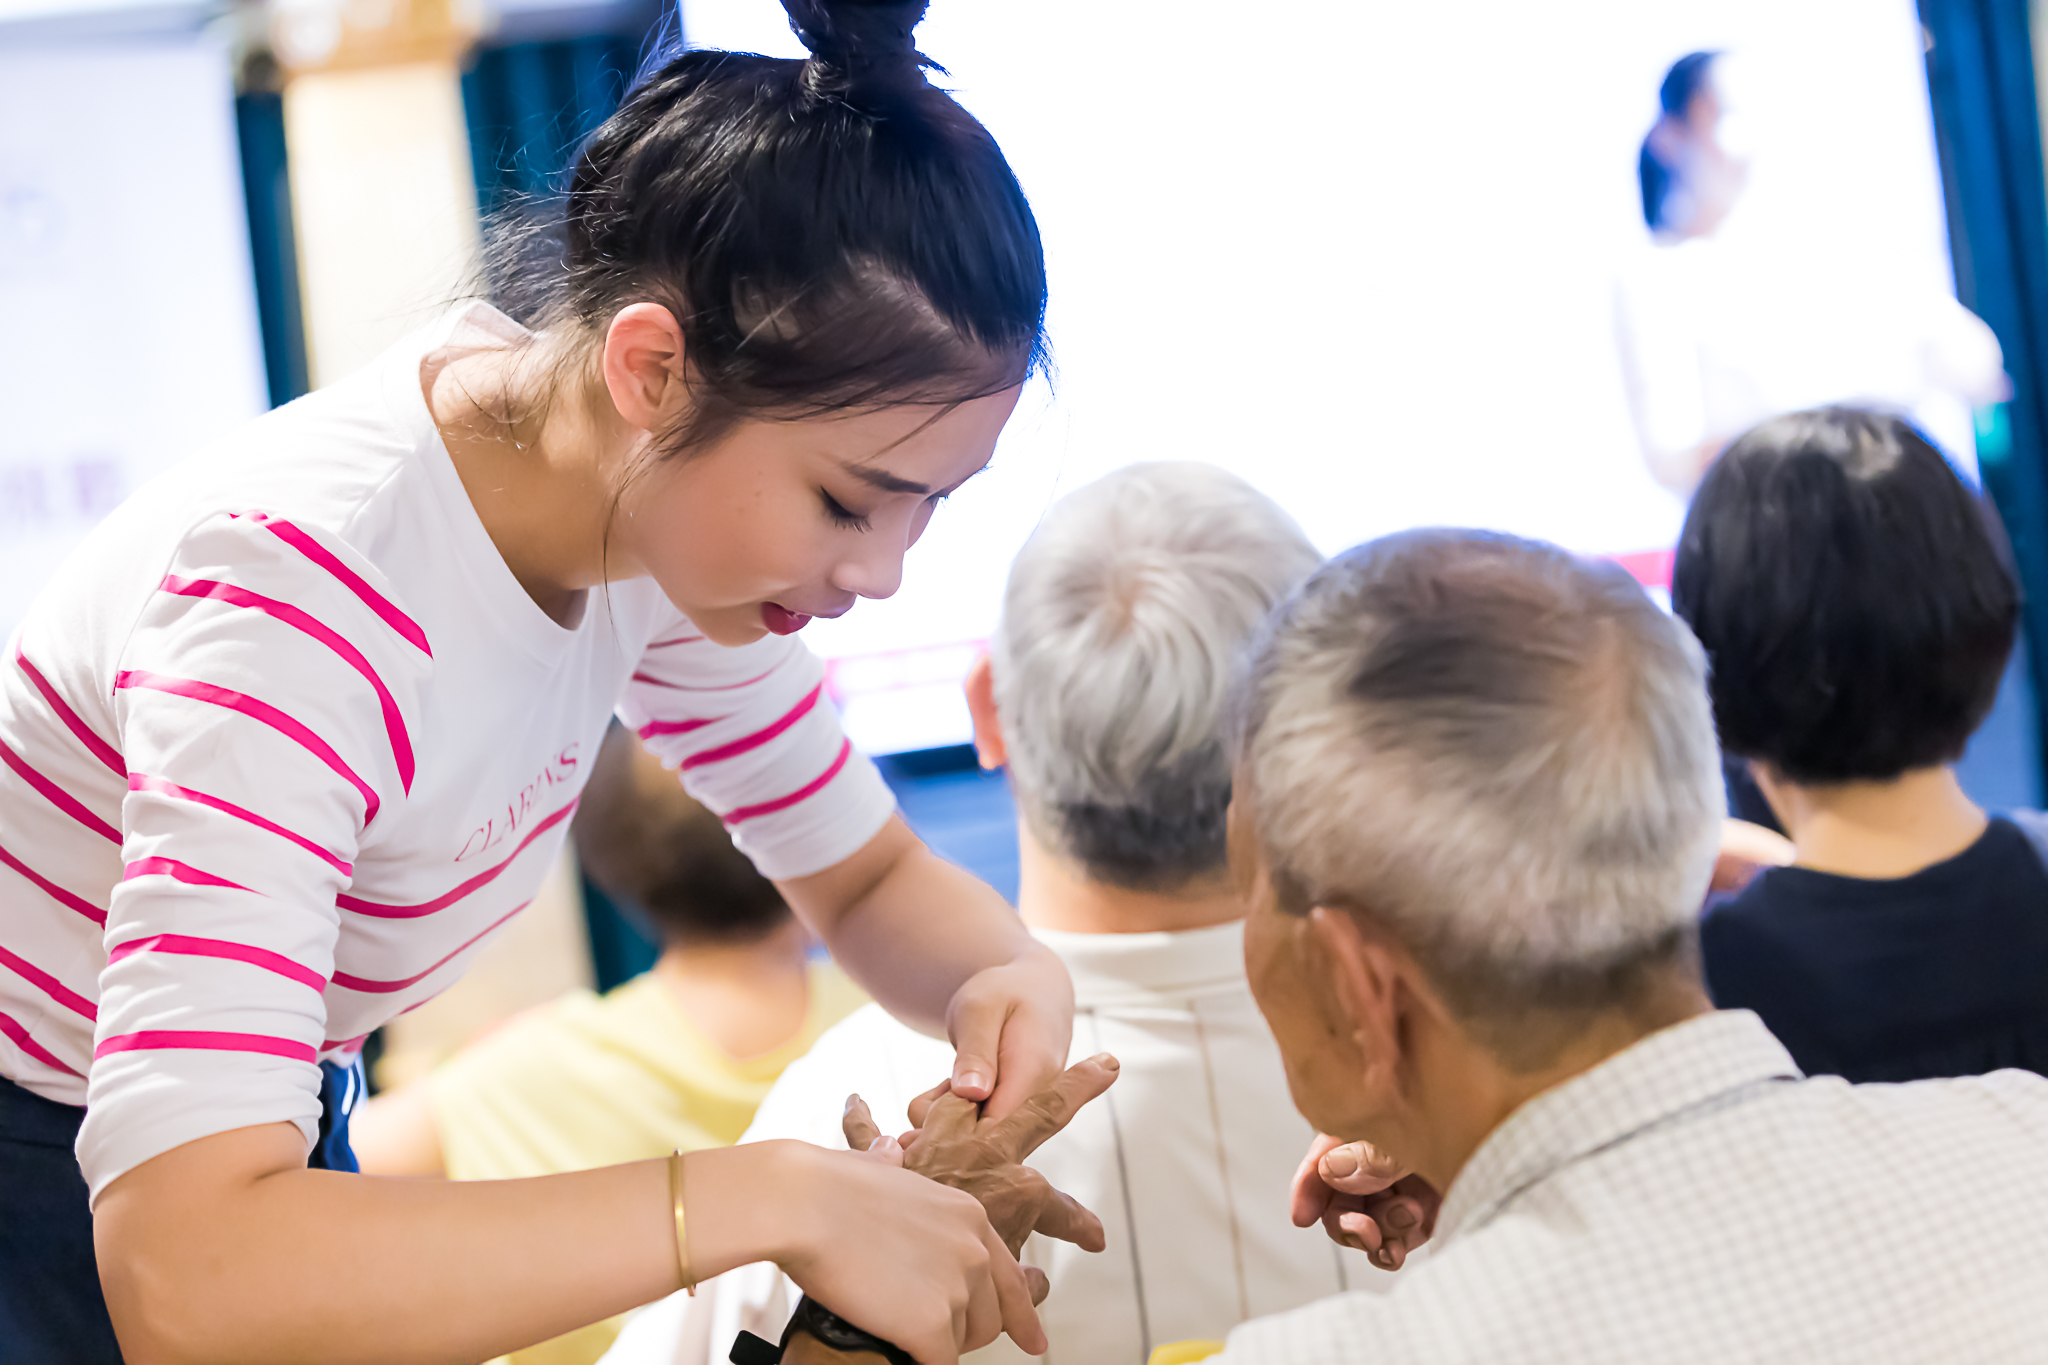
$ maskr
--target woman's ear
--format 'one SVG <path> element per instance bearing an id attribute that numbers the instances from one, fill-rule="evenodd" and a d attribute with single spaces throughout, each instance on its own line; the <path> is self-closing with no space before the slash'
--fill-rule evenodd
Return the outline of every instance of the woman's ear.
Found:
<path id="1" fill-rule="evenodd" d="M 999 716 L 994 702 L 992 661 L 990 655 L 983 653 L 977 660 L 963 684 L 963 689 L 973 725 L 973 740 L 980 766 L 986 770 L 1000 769 L 1007 763 L 1007 753 Z"/>
<path id="2" fill-rule="evenodd" d="M 1383 939 L 1366 933 L 1355 916 L 1345 910 L 1319 906 L 1310 911 L 1310 933 L 1325 971 L 1329 1000 L 1338 1017 L 1330 1020 L 1332 1040 L 1352 1050 L 1346 1066 L 1359 1087 L 1358 1102 L 1368 1112 L 1387 1113 L 1398 1107 L 1398 1079 L 1402 1072 L 1402 958 Z"/>
<path id="3" fill-rule="evenodd" d="M 615 315 L 606 333 L 601 363 L 604 381 L 616 410 L 631 427 L 652 433 L 673 423 L 684 394 L 684 347 L 681 331 L 670 311 L 661 305 L 643 302 L 628 306 Z"/>

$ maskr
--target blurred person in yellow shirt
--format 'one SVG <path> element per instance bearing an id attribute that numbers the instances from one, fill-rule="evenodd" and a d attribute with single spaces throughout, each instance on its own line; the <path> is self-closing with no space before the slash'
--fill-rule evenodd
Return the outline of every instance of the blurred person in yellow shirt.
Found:
<path id="1" fill-rule="evenodd" d="M 692 800 L 630 733 L 615 726 L 604 743 L 571 833 L 585 872 L 600 889 L 642 911 L 661 936 L 662 952 L 652 969 L 601 996 L 583 989 L 513 1017 L 424 1079 L 368 1101 L 351 1120 L 351 1139 L 364 1172 L 494 1180 L 581 1170 L 736 1142 L 782 1069 L 806 1052 L 824 1030 L 866 1002 L 866 996 L 830 962 L 810 960 L 811 940 L 774 887 L 733 846 L 718 818 Z M 603 1354 L 620 1328 L 613 1318 L 506 1357 L 513 1365 L 587 1365 Z"/>

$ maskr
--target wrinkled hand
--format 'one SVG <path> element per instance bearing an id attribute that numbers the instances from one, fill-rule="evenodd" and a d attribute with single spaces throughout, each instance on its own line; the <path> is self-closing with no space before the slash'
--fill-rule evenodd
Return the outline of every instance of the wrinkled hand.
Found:
<path id="1" fill-rule="evenodd" d="M 953 1092 L 948 1081 L 912 1101 L 909 1118 L 916 1127 L 896 1139 L 881 1134 L 864 1102 L 857 1095 L 849 1097 L 842 1127 L 850 1146 L 977 1197 L 1005 1246 L 1015 1255 L 1032 1230 L 1099 1252 L 1105 1244 L 1101 1223 L 1095 1215 L 1022 1162 L 1048 1138 L 1064 1128 L 1081 1107 L 1104 1092 L 1119 1073 L 1117 1061 L 1105 1053 L 1072 1066 L 1002 1119 L 985 1117 L 976 1103 Z"/>
<path id="2" fill-rule="evenodd" d="M 1377 1267 L 1395 1271 L 1432 1235 L 1442 1196 L 1430 1184 L 1366 1142 L 1347 1142 L 1319 1133 L 1295 1174 L 1292 1193 L 1292 1221 L 1305 1229 L 1320 1221 L 1333 1241 L 1365 1253 Z"/>

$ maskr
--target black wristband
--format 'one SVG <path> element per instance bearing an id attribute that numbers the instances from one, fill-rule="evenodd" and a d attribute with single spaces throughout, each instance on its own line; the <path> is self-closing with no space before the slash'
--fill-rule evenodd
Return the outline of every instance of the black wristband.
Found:
<path id="1" fill-rule="evenodd" d="M 799 1303 L 782 1337 L 781 1348 L 785 1351 L 793 1335 L 801 1330 L 824 1345 L 841 1352 L 868 1352 L 880 1355 L 891 1365 L 918 1365 L 913 1357 L 896 1346 L 848 1322 L 806 1295 Z"/>

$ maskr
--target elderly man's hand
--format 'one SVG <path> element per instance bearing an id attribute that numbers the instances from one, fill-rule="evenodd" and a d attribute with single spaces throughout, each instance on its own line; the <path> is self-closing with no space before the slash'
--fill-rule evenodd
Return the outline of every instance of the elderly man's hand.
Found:
<path id="1" fill-rule="evenodd" d="M 1032 1230 L 1074 1243 L 1089 1251 L 1100 1251 L 1106 1243 L 1099 1218 L 1022 1162 L 1045 1141 L 1065 1126 L 1084 1104 L 1102 1094 L 1117 1077 L 1118 1063 L 1104 1053 L 1072 1066 L 1003 1119 L 984 1118 L 979 1104 L 951 1093 L 948 1081 L 912 1101 L 909 1116 L 915 1127 L 899 1139 L 883 1136 L 859 1095 L 849 1097 L 842 1126 L 848 1143 L 946 1185 L 972 1194 L 981 1202 L 995 1230 L 1014 1255 Z"/>
<path id="2" fill-rule="evenodd" d="M 1441 1203 L 1440 1192 L 1367 1142 L 1345 1142 L 1327 1135 L 1318 1135 L 1297 1171 L 1293 1184 L 1292 1217 L 1296 1226 L 1306 1228 L 1320 1221 L 1333 1241 L 1365 1253 L 1374 1264 L 1388 1271 L 1398 1270 L 1410 1254 L 1430 1237 Z"/>

